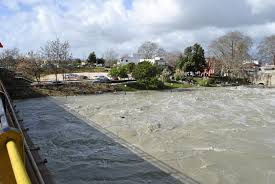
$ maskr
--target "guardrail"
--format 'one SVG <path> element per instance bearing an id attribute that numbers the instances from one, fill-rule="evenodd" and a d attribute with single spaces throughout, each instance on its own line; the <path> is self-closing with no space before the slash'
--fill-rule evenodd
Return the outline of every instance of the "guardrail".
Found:
<path id="1" fill-rule="evenodd" d="M 30 178 L 27 169 L 26 162 L 27 158 L 31 165 L 32 171 L 35 176 L 35 183 L 43 184 L 45 183 L 42 177 L 37 165 L 35 161 L 28 145 L 23 135 L 24 135 L 20 125 L 17 118 L 14 108 L 6 90 L 1 80 L 0 81 L 0 183 L 6 183 L 29 184 L 34 183 Z"/>

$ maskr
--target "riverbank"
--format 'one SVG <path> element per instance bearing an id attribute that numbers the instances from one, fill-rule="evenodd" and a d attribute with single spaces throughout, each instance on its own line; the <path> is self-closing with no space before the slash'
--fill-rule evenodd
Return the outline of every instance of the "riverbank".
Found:
<path id="1" fill-rule="evenodd" d="M 151 90 L 157 91 L 179 89 L 193 88 L 204 87 L 217 87 L 247 85 L 247 83 L 243 80 L 238 79 L 233 80 L 228 78 L 203 78 L 193 77 L 187 78 L 183 81 L 173 81 L 164 83 L 158 80 L 148 81 L 141 81 L 128 83 L 112 84 L 108 83 L 104 84 L 92 83 L 88 81 L 79 82 L 71 83 L 63 83 L 56 85 L 32 85 L 26 81 L 22 80 L 18 80 L 12 72 L 6 72 L 1 72 L 0 79 L 2 79 L 8 90 L 10 95 L 14 99 L 21 99 L 42 97 L 49 96 L 70 96 L 87 95 L 98 94 L 123 91 L 124 92 L 130 91 Z"/>
<path id="2" fill-rule="evenodd" d="M 86 95 L 99 94 L 109 92 L 113 92 L 116 90 L 113 86 L 105 84 L 94 84 L 94 85 L 83 83 L 72 83 L 68 84 L 58 85 L 34 86 L 23 86 L 11 88 L 9 85 L 8 89 L 10 96 L 14 99 L 23 99 L 34 98 L 50 96 L 69 96 Z"/>
<path id="3" fill-rule="evenodd" d="M 88 95 L 108 93 L 123 92 L 134 92 L 147 90 L 150 91 L 162 91 L 169 90 L 184 89 L 206 87 L 225 87 L 220 85 L 218 86 L 213 84 L 209 85 L 206 81 L 206 85 L 192 84 L 176 82 L 168 82 L 164 83 L 161 87 L 153 86 L 144 86 L 143 84 L 132 82 L 134 83 L 110 84 L 96 84 L 88 82 L 74 83 L 67 83 L 56 85 L 38 85 L 34 86 L 30 85 L 20 85 L 16 83 L 11 83 L 5 84 L 12 99 L 23 99 L 43 97 L 50 96 L 71 96 Z M 237 85 L 227 84 L 226 87 L 233 86 Z"/>
<path id="4" fill-rule="evenodd" d="M 30 86 L 13 86 L 9 85 L 8 88 L 9 93 L 13 99 L 23 99 L 43 97 L 50 96 L 68 96 L 89 95 L 106 93 L 123 92 L 133 92 L 135 91 L 146 90 L 141 86 L 135 83 L 125 84 L 118 84 L 114 85 L 108 84 L 94 84 L 88 83 L 82 82 L 84 83 L 70 83 L 59 85 L 52 85 Z M 184 88 L 191 88 L 191 85 L 180 84 L 166 83 L 163 89 L 148 89 L 151 90 L 164 90 Z"/>

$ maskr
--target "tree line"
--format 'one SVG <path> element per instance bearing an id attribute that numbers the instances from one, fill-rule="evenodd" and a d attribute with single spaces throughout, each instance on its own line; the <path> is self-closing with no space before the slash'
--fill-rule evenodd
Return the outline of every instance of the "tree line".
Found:
<path id="1" fill-rule="evenodd" d="M 253 47 L 253 40 L 248 36 L 240 32 L 230 32 L 212 41 L 207 49 L 209 57 L 215 58 L 215 67 L 220 74 L 225 73 L 230 73 L 232 76 L 237 77 L 242 76 L 245 70 L 243 63 L 246 60 L 257 59 L 264 63 L 271 63 L 275 64 L 275 35 L 265 37 L 257 46 L 257 52 L 253 54 L 250 49 Z M 81 64 L 82 60 L 78 59 L 73 59 L 70 43 L 67 41 L 62 42 L 58 37 L 57 40 L 49 41 L 36 52 L 32 51 L 28 52 L 26 55 L 22 56 L 17 48 L 11 49 L 4 49 L 0 54 L 0 66 L 13 70 L 22 72 L 40 81 L 41 74 L 47 70 L 56 75 L 56 81 L 57 79 L 57 74 L 69 72 L 77 65 Z M 151 59 L 156 56 L 163 57 L 169 66 L 174 69 L 174 73 L 197 72 L 202 72 L 206 66 L 205 57 L 205 50 L 201 45 L 197 43 L 192 46 L 185 48 L 183 52 L 171 51 L 173 52 L 168 52 L 156 43 L 148 41 L 146 41 L 138 47 L 137 54 L 142 58 L 147 59 Z M 95 52 L 91 52 L 86 60 L 88 66 L 92 66 L 96 64 L 101 64 L 110 67 L 115 66 L 118 60 L 118 55 L 114 49 L 109 49 L 99 58 L 97 57 Z M 117 76 L 124 76 L 126 69 L 124 68 L 117 68 L 112 71 Z"/>
<path id="2" fill-rule="evenodd" d="M 75 67 L 81 67 L 83 60 L 79 59 L 74 59 L 71 52 L 71 44 L 67 41 L 62 42 L 59 38 L 55 39 L 57 40 L 49 41 L 39 49 L 36 51 L 30 51 L 25 54 L 21 54 L 18 48 L 8 49 L 4 49 L 0 54 L 0 66 L 10 70 L 22 73 L 26 76 L 34 79 L 38 82 L 40 82 L 42 74 L 54 74 L 57 82 L 57 74 L 63 74 L 63 80 L 65 77 L 65 73 L 73 71 Z M 109 67 L 116 63 L 118 56 L 113 49 L 109 49 L 104 53 L 103 57 L 99 58 L 96 56 L 95 52 L 91 52 L 88 57 L 85 61 L 89 67 L 97 65 L 109 66 Z"/>

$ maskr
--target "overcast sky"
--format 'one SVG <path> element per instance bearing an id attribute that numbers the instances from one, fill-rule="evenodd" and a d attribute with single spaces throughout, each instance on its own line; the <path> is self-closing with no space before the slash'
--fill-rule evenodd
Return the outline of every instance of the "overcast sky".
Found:
<path id="1" fill-rule="evenodd" d="M 229 31 L 241 31 L 247 34 L 257 41 L 268 35 L 275 34 L 275 0 L 62 0 L 0 0 L 0 40 L 6 48 L 16 47 L 25 52 L 28 50 L 36 50 L 48 40 L 52 40 L 58 37 L 62 40 L 68 40 L 72 48 L 72 52 L 75 57 L 85 58 L 92 51 L 96 51 L 99 56 L 106 50 L 112 48 L 121 54 L 134 52 L 140 44 L 147 40 L 153 41 L 158 43 L 167 50 L 182 50 L 186 47 L 196 42 L 200 43 L 205 47 L 214 39 L 224 34 Z"/>

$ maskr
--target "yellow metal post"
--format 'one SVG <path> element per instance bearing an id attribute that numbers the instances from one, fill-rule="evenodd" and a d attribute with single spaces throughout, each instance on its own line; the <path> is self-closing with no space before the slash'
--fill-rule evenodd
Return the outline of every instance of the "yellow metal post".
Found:
<path id="1" fill-rule="evenodd" d="M 14 141 L 8 141 L 6 145 L 8 153 L 11 163 L 14 174 L 17 184 L 31 184 L 31 183 L 30 179 L 28 175 L 22 159 L 20 155 L 16 145 Z"/>

